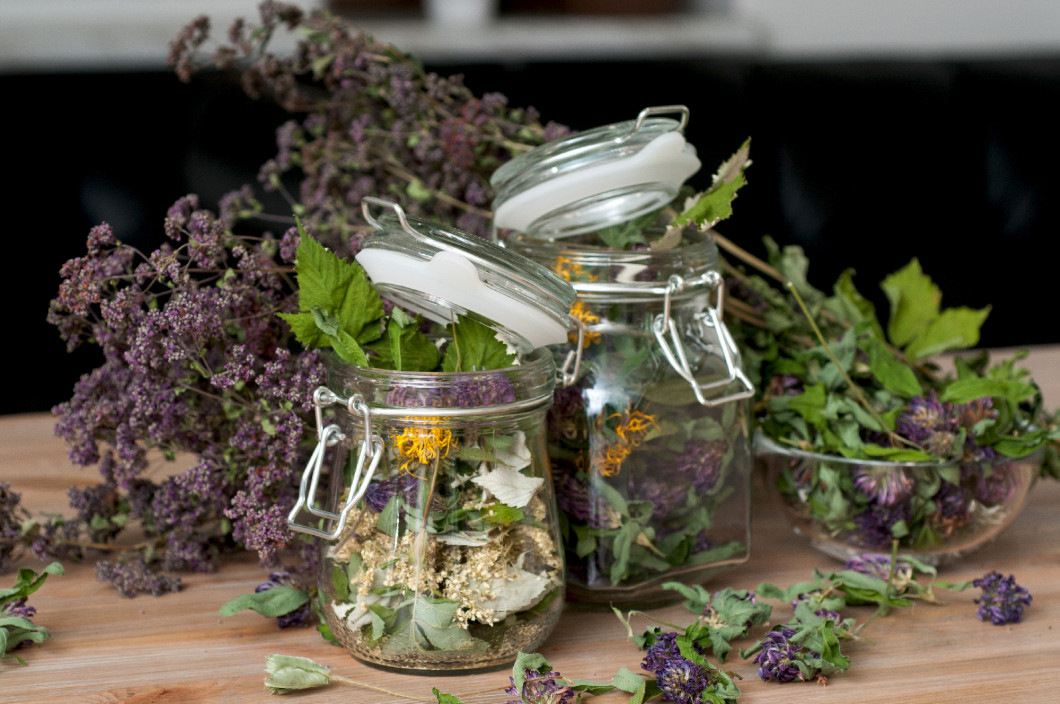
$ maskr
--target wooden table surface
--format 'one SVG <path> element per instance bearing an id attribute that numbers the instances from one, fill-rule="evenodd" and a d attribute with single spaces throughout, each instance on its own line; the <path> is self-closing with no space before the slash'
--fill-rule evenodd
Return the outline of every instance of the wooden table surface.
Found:
<path id="1" fill-rule="evenodd" d="M 263 687 L 265 659 L 271 653 L 305 656 L 330 666 L 335 674 L 430 702 L 432 686 L 461 697 L 468 704 L 507 701 L 508 669 L 458 676 L 396 674 L 361 664 L 326 642 L 312 628 L 276 629 L 273 622 L 248 611 L 222 619 L 217 610 L 232 597 L 253 590 L 265 574 L 251 556 L 225 563 L 214 575 L 183 575 L 183 591 L 160 597 L 119 598 L 111 587 L 95 581 L 91 564 L 67 564 L 64 576 L 52 576 L 30 601 L 38 610 L 34 621 L 49 628 L 54 638 L 19 652 L 28 663 L 24 668 L 11 659 L 0 661 L 0 702 L 101 704 L 115 702 L 259 702 L 269 698 Z M 960 581 L 979 577 L 993 569 L 1013 576 L 1034 595 L 1022 623 L 999 627 L 978 620 L 973 599 L 979 591 L 940 592 L 943 605 L 915 604 L 877 620 L 864 633 L 869 640 L 843 646 L 853 663 L 848 672 L 831 677 L 828 683 L 762 683 L 753 664 L 734 655 L 725 665 L 741 677 L 742 702 L 856 702 L 860 704 L 910 702 L 1060 702 L 1060 481 L 1039 482 L 1020 516 L 994 543 L 940 573 L 941 580 Z M 95 481 L 94 471 L 74 468 L 66 458 L 63 443 L 52 436 L 52 419 L 45 415 L 0 416 L 0 479 L 10 482 L 31 510 L 64 511 L 66 487 Z M 567 610 L 540 652 L 567 677 L 606 681 L 622 666 L 639 672 L 642 656 L 613 614 Z M 763 580 L 782 586 L 811 577 L 813 568 L 836 569 L 838 565 L 810 548 L 787 528 L 769 492 L 755 492 L 752 559 L 706 585 L 712 590 L 726 586 L 753 589 Z M 379 703 L 402 702 L 396 694 L 339 684 L 288 696 L 293 701 Z M 1050 408 L 1060 403 L 1060 349 L 1037 348 L 1026 363 L 1041 384 Z M 651 612 L 669 622 L 688 624 L 692 616 L 678 605 Z M 624 702 L 628 697 L 609 695 L 591 699 L 602 704 Z M 773 617 L 786 621 L 791 611 L 777 606 Z M 851 610 L 860 620 L 872 613 L 868 608 Z M 0 587 L 9 586 L 14 574 L 0 575 Z M 21 565 L 42 569 L 43 563 L 22 561 Z M 641 618 L 636 628 L 650 625 Z"/>

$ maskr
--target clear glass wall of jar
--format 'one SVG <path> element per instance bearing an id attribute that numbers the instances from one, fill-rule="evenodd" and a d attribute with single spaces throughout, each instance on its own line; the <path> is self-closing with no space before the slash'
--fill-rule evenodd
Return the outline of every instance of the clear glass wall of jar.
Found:
<path id="1" fill-rule="evenodd" d="M 553 242 L 518 234 L 505 240 L 511 249 L 549 267 L 571 282 L 579 294 L 571 312 L 585 325 L 580 376 L 572 386 L 558 390 L 549 417 L 549 450 L 566 555 L 568 601 L 585 605 L 645 607 L 675 600 L 676 593 L 661 587 L 667 581 L 698 583 L 749 558 L 751 457 L 748 434 L 751 386 L 739 368 L 739 355 L 721 320 L 718 302 L 717 250 L 711 236 L 690 230 L 679 247 L 620 251 L 582 243 L 601 241 L 593 233 Z"/>
<path id="2" fill-rule="evenodd" d="M 318 390 L 314 400 L 321 409 L 336 408 L 330 424 L 320 428 L 320 470 L 303 478 L 303 502 L 291 515 L 321 517 L 299 527 L 334 542 L 326 543 L 320 584 L 325 622 L 351 655 L 369 663 L 409 670 L 469 670 L 511 663 L 520 651 L 534 651 L 551 632 L 564 605 L 563 566 L 554 497 L 549 478 L 545 425 L 557 371 L 548 350 L 531 352 L 519 366 L 484 373 L 411 373 L 333 364 L 326 389 Z M 336 513 L 321 509 L 315 490 L 330 482 L 330 507 L 342 506 Z"/>

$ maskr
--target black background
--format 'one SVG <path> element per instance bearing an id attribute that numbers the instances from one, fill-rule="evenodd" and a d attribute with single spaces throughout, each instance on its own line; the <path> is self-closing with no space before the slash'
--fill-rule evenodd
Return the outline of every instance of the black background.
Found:
<path id="1" fill-rule="evenodd" d="M 705 165 L 691 183 L 706 186 L 713 168 L 752 136 L 750 182 L 737 199 L 734 218 L 722 227 L 723 234 L 757 252 L 762 235 L 805 247 L 811 263 L 810 281 L 825 289 L 843 269 L 854 268 L 858 287 L 883 307 L 877 282 L 916 256 L 943 291 L 943 305 L 993 306 L 981 342 L 988 346 L 1019 346 L 1060 342 L 1053 306 L 1058 275 L 1053 242 L 1059 233 L 1060 145 L 1055 107 L 1060 97 L 1060 57 L 954 61 L 786 62 L 706 57 L 667 62 L 543 63 L 427 66 L 443 74 L 462 73 L 474 92 L 505 92 L 511 105 L 536 107 L 544 118 L 582 129 L 632 118 L 644 106 L 681 103 L 692 109 L 687 134 Z M 120 238 L 151 250 L 160 240 L 165 211 L 179 196 L 196 192 L 211 209 L 223 194 L 245 183 L 256 184 L 257 167 L 274 154 L 274 130 L 287 117 L 270 103 L 251 101 L 233 84 L 216 76 L 182 84 L 169 72 L 0 75 L 5 130 L 3 234 L 6 242 L 4 387 L 0 413 L 46 410 L 68 397 L 76 378 L 100 362 L 92 348 L 69 354 L 45 317 L 63 261 L 82 254 L 90 227 L 109 221 Z"/>

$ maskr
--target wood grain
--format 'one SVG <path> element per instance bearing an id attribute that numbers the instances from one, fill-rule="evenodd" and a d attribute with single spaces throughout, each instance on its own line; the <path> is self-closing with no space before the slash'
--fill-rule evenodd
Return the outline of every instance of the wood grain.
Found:
<path id="1" fill-rule="evenodd" d="M 52 630 L 53 639 L 20 652 L 29 665 L 0 660 L 0 702 L 77 703 L 93 704 L 167 702 L 241 703 L 267 700 L 263 685 L 265 658 L 275 652 L 308 657 L 330 666 L 335 673 L 393 693 L 341 684 L 286 697 L 295 702 L 386 704 L 402 701 L 401 695 L 432 701 L 431 687 L 460 696 L 468 704 L 506 701 L 507 669 L 462 676 L 400 674 L 363 665 L 322 640 L 313 629 L 276 629 L 272 622 L 247 611 L 222 619 L 217 610 L 232 597 L 251 590 L 265 575 L 252 556 L 226 561 L 215 574 L 183 576 L 183 591 L 161 597 L 119 598 L 111 588 L 95 581 L 91 564 L 69 564 L 65 576 L 51 577 L 31 601 L 38 610 L 36 621 Z M 1058 701 L 1060 670 L 1056 665 L 1060 634 L 1060 482 L 1040 482 L 1014 524 L 994 542 L 956 566 L 942 569 L 940 578 L 955 581 L 975 578 L 993 569 L 1013 575 L 1035 598 L 1021 624 L 999 627 L 978 621 L 972 600 L 978 590 L 958 593 L 939 590 L 945 603 L 898 609 L 865 630 L 867 639 L 844 647 L 854 665 L 822 686 L 814 683 L 768 684 L 757 678 L 755 666 L 734 656 L 725 665 L 740 677 L 743 703 L 820 702 L 871 704 L 958 702 L 964 703 Z M 37 510 L 63 511 L 67 486 L 93 482 L 93 472 L 72 467 L 47 415 L 0 416 L 0 477 L 23 494 L 25 505 Z M 613 614 L 568 610 L 540 652 L 568 677 L 608 681 L 620 666 L 639 671 L 641 656 Z M 794 535 L 780 516 L 773 496 L 756 485 L 752 556 L 748 562 L 716 578 L 708 587 L 754 588 L 763 580 L 781 585 L 809 578 L 814 567 L 837 567 Z M 1060 400 L 1060 349 L 1040 348 L 1025 362 L 1041 385 L 1051 408 Z M 684 625 L 692 617 L 678 605 L 652 611 L 654 617 Z M 594 699 L 601 704 L 624 702 L 625 697 L 610 695 Z M 791 611 L 778 606 L 774 619 L 787 620 Z M 634 620 L 638 628 L 650 625 L 642 618 Z M 12 575 L 0 576 L 5 587 Z M 868 608 L 854 615 L 867 618 Z"/>

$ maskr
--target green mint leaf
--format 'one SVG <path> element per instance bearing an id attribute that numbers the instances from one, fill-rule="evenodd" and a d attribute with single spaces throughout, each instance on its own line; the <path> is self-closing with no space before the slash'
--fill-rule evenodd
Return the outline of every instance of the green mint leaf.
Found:
<path id="1" fill-rule="evenodd" d="M 383 367 L 403 371 L 433 371 L 437 369 L 441 355 L 436 345 L 420 331 L 420 321 L 410 316 L 400 309 L 395 308 L 388 324 L 387 344 L 384 351 L 383 345 L 373 346 L 385 358 L 389 352 L 391 366 Z M 373 358 L 373 366 L 379 365 Z"/>
<path id="2" fill-rule="evenodd" d="M 432 692 L 435 696 L 437 700 L 437 704 L 464 704 L 458 697 L 447 693 L 443 693 L 437 688 L 432 688 Z"/>
<path id="3" fill-rule="evenodd" d="M 923 273 L 918 260 L 914 258 L 902 269 L 884 278 L 881 287 L 890 304 L 890 314 L 887 331 L 889 339 L 898 347 L 904 347 L 937 318 L 940 310 L 941 292 L 931 279 Z"/>
<path id="4" fill-rule="evenodd" d="M 553 670 L 548 660 L 538 653 L 531 653 L 519 652 L 512 668 L 512 677 L 516 690 L 521 692 L 525 681 L 526 671 L 532 671 L 542 673 Z"/>
<path id="5" fill-rule="evenodd" d="M 874 337 L 866 337 L 859 340 L 858 347 L 868 354 L 870 371 L 885 389 L 906 398 L 922 395 L 923 390 L 912 368 L 900 360 L 882 339 Z"/>
<path id="6" fill-rule="evenodd" d="M 454 325 L 449 325 L 453 339 L 448 346 L 442 362 L 442 371 L 451 372 L 482 371 L 500 369 L 511 366 L 515 360 L 515 356 L 509 352 L 507 346 L 496 337 L 496 332 L 487 326 L 473 319 L 461 316 Z"/>
<path id="7" fill-rule="evenodd" d="M 1017 404 L 1035 397 L 1038 392 L 1037 388 L 1032 384 L 1013 379 L 967 377 L 956 380 L 949 384 L 940 395 L 941 400 L 957 404 L 961 404 L 985 397 L 996 397 L 1005 399 L 1012 403 Z"/>
<path id="8" fill-rule="evenodd" d="M 232 599 L 222 606 L 220 610 L 221 616 L 230 616 L 242 610 L 251 610 L 265 617 L 273 618 L 287 614 L 299 608 L 307 603 L 309 598 L 303 591 L 291 585 L 281 585 L 256 593 L 249 593 L 240 595 Z"/>
<path id="9" fill-rule="evenodd" d="M 328 668 L 307 658 L 274 654 L 267 657 L 266 668 L 267 676 L 265 680 L 265 687 L 272 694 L 281 694 L 328 685 L 330 681 L 330 676 Z"/>
<path id="10" fill-rule="evenodd" d="M 980 337 L 980 329 L 991 311 L 989 307 L 977 310 L 964 307 L 945 309 L 928 325 L 917 333 L 905 348 L 906 355 L 914 361 L 937 355 L 944 352 L 971 348 L 978 344 Z"/>
<path id="11" fill-rule="evenodd" d="M 880 338 L 884 338 L 884 332 L 878 320 L 873 304 L 856 289 L 853 282 L 853 271 L 848 269 L 840 274 L 833 288 L 834 296 L 826 301 L 825 306 L 841 320 L 853 325 L 868 321 L 874 334 Z"/>
<path id="12" fill-rule="evenodd" d="M 308 326 L 306 318 L 282 313 L 280 317 L 289 323 L 299 342 L 309 347 L 321 347 L 340 339 L 340 348 L 349 348 L 349 343 L 338 331 L 343 332 L 359 344 L 365 344 L 379 338 L 382 333 L 379 323 L 384 314 L 383 303 L 364 271 L 356 262 L 346 261 L 328 250 L 302 230 L 300 225 L 300 239 L 295 268 L 299 294 L 299 310 L 301 314 L 312 314 L 317 332 Z"/>
<path id="13" fill-rule="evenodd" d="M 342 328 L 338 319 L 328 313 L 324 308 L 313 308 L 311 313 L 314 323 L 325 339 L 331 346 L 341 359 L 351 364 L 362 366 L 368 366 L 367 355 L 351 334 Z"/>
<path id="14" fill-rule="evenodd" d="M 64 569 L 60 563 L 52 562 L 42 570 L 39 574 L 29 568 L 21 568 L 17 576 L 15 586 L 0 590 L 0 605 L 12 601 L 28 597 L 42 586 L 49 575 L 64 575 Z"/>

